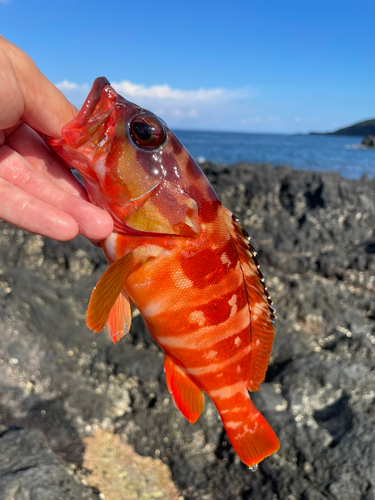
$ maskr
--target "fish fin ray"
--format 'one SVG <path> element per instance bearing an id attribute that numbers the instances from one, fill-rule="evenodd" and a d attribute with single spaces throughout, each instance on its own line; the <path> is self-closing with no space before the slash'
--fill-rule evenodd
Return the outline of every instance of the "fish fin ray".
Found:
<path id="1" fill-rule="evenodd" d="M 202 392 L 188 376 L 181 367 L 174 362 L 168 355 L 165 355 L 164 370 L 166 374 L 166 378 L 168 390 L 172 394 L 173 400 L 176 406 L 189 422 L 194 423 L 197 421 L 203 410 L 204 406 L 204 397 Z"/>
<path id="2" fill-rule="evenodd" d="M 274 314 L 275 310 L 272 307 L 272 302 L 265 286 L 263 276 L 259 270 L 259 265 L 255 257 L 256 253 L 250 242 L 250 238 L 238 222 L 237 218 L 233 216 L 229 210 L 224 209 L 231 235 L 235 244 L 244 278 L 248 298 L 248 302 L 250 314 L 251 352 L 250 368 L 249 369 L 250 377 L 248 383 L 248 389 L 252 391 L 258 391 L 260 382 L 263 382 L 268 366 L 274 335 L 273 321 L 275 318 Z"/>
<path id="3" fill-rule="evenodd" d="M 130 300 L 126 292 L 122 291 L 117 298 L 115 303 L 111 309 L 108 318 L 106 325 L 111 339 L 116 344 L 130 329 L 132 318 L 132 308 Z"/>
<path id="4" fill-rule="evenodd" d="M 112 308 L 121 292 L 125 282 L 130 275 L 141 265 L 141 260 L 136 258 L 133 253 L 129 253 L 120 259 L 111 264 L 99 280 L 92 293 L 88 306 L 86 322 L 87 326 L 95 332 L 101 331 L 107 322 Z"/>

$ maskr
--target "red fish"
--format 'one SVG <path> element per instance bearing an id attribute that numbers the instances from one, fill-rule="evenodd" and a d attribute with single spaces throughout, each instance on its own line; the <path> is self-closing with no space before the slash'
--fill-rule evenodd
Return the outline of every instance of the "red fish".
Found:
<path id="1" fill-rule="evenodd" d="M 235 451 L 243 462 L 251 467 L 279 449 L 278 439 L 270 426 L 251 401 L 248 391 L 257 391 L 265 375 L 272 345 L 274 312 L 247 233 L 241 227 L 237 218 L 224 208 L 202 171 L 176 137 L 157 116 L 119 96 L 105 78 L 98 78 L 77 117 L 62 129 L 63 140 L 49 139 L 50 146 L 83 176 L 90 201 L 110 213 L 114 221 L 114 232 L 101 243 L 110 265 L 91 294 L 86 324 L 97 333 L 106 326 L 114 343 L 129 331 L 131 320 L 131 300 L 139 310 L 151 335 L 165 352 L 164 366 L 168 388 L 177 407 L 190 422 L 196 422 L 204 407 L 203 391 L 211 398 L 219 413 Z"/>

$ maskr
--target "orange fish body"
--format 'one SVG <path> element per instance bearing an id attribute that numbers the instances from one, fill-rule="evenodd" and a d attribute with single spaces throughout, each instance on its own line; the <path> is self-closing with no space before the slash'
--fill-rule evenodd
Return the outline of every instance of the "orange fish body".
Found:
<path id="1" fill-rule="evenodd" d="M 248 236 L 231 213 L 222 206 L 211 186 L 197 165 L 179 141 L 155 115 L 125 100 L 115 92 L 103 77 L 96 81 L 78 117 L 62 129 L 63 140 L 49 140 L 50 145 L 83 175 L 91 202 L 109 211 L 114 220 L 115 232 L 101 244 L 111 265 L 95 287 L 89 304 L 87 325 L 98 332 L 106 325 L 115 343 L 128 331 L 131 321 L 130 299 L 139 310 L 151 335 L 165 352 L 164 366 L 168 388 L 177 407 L 190 422 L 196 422 L 204 407 L 203 391 L 209 395 L 218 410 L 227 433 L 237 454 L 250 468 L 279 448 L 278 440 L 268 423 L 251 402 L 248 391 L 257 391 L 265 376 L 273 340 L 273 309 Z"/>

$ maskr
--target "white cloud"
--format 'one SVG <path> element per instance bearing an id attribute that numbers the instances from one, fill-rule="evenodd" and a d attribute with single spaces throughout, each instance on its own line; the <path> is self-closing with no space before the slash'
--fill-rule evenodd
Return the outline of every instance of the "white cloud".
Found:
<path id="1" fill-rule="evenodd" d="M 88 84 L 84 84 L 80 85 L 73 82 L 70 82 L 66 79 L 61 82 L 56 84 L 57 87 L 62 91 L 80 90 L 84 90 L 85 91 L 89 88 Z"/>
<path id="2" fill-rule="evenodd" d="M 239 102 L 244 104 L 255 94 L 250 88 L 232 89 L 227 89 L 219 87 L 213 88 L 201 88 L 189 90 L 174 88 L 166 84 L 148 86 L 131 82 L 127 80 L 111 83 L 118 93 L 127 99 L 143 107 L 152 111 L 157 115 L 161 117 L 172 127 L 181 126 L 185 128 L 200 126 L 209 127 L 213 125 L 218 126 L 222 123 L 223 128 L 227 127 L 226 118 L 229 113 L 233 113 Z M 66 80 L 55 84 L 77 107 L 81 106 L 90 90 L 89 84 L 79 84 Z"/>
<path id="3" fill-rule="evenodd" d="M 111 82 L 116 91 L 125 97 L 158 100 L 165 100 L 187 102 L 192 103 L 233 99 L 234 98 L 248 97 L 250 94 L 249 89 L 228 90 L 223 88 L 217 88 L 209 89 L 201 88 L 194 90 L 188 90 L 174 89 L 167 85 L 156 85 L 148 87 L 144 85 L 136 84 L 126 80 L 119 82 Z"/>
<path id="4" fill-rule="evenodd" d="M 232 90 L 221 88 L 217 88 L 209 89 L 201 88 L 194 90 L 184 90 L 171 88 L 168 84 L 160 85 L 147 86 L 140 84 L 136 84 L 126 80 L 119 82 L 111 82 L 111 84 L 117 92 L 126 98 L 137 100 L 137 105 L 142 100 L 157 102 L 166 102 L 170 101 L 176 103 L 203 103 L 224 101 L 247 98 L 252 96 L 253 92 L 248 88 L 236 89 Z M 65 80 L 56 84 L 55 85 L 65 94 L 83 95 L 87 94 L 90 88 L 88 84 L 79 84 Z"/>

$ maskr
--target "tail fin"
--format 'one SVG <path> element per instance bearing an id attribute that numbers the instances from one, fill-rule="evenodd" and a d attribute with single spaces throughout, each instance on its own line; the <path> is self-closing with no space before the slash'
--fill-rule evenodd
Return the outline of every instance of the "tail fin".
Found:
<path id="1" fill-rule="evenodd" d="M 252 402 L 247 391 L 245 393 L 241 392 L 236 394 L 232 397 L 223 399 L 218 398 L 214 398 L 214 403 L 218 410 L 229 438 L 235 451 L 241 460 L 247 465 L 251 467 L 257 464 L 262 460 L 275 452 L 279 449 L 279 441 L 271 427 Z"/>

